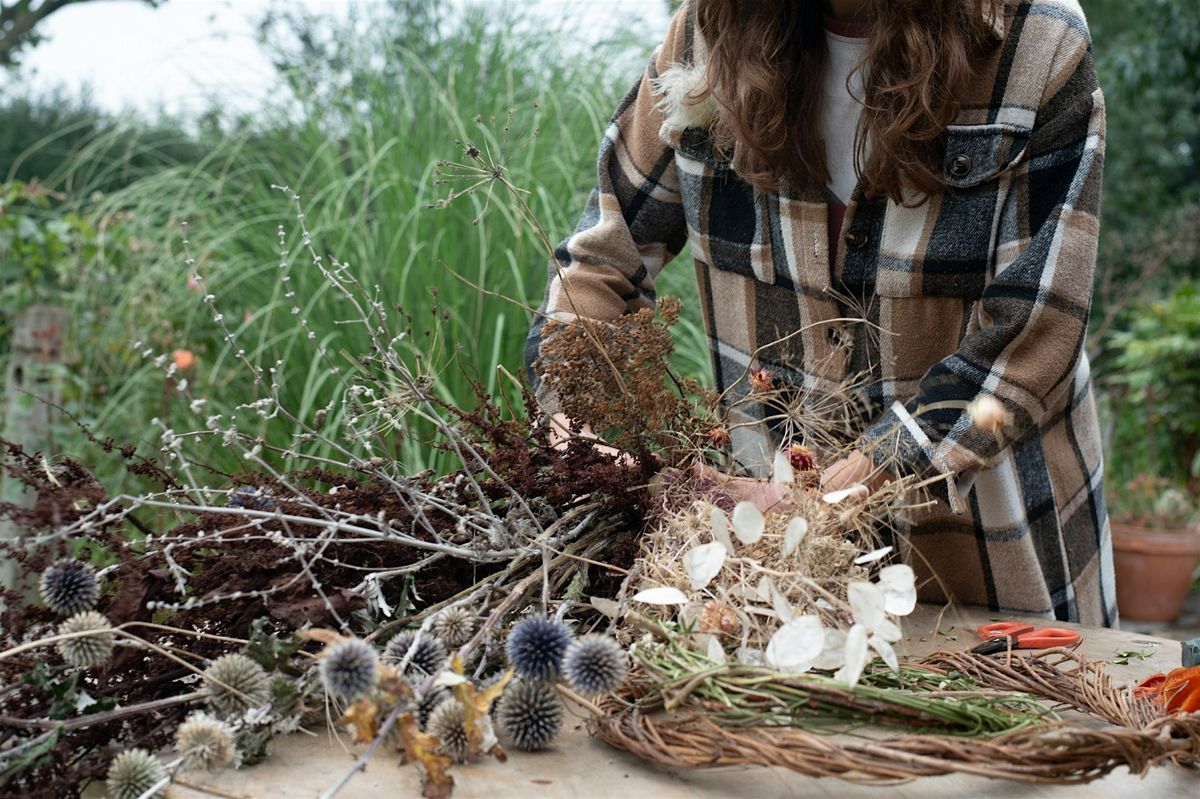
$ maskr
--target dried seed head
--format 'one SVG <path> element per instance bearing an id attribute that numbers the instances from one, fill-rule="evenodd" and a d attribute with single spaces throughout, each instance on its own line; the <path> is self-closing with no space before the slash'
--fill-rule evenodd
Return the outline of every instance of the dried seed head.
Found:
<path id="1" fill-rule="evenodd" d="M 500 701 L 497 713 L 497 721 L 501 729 L 512 741 L 517 748 L 526 751 L 535 751 L 545 748 L 557 734 L 562 725 L 563 709 L 553 685 L 544 681 L 517 680 L 508 685 Z"/>
<path id="2" fill-rule="evenodd" d="M 435 709 L 444 701 L 453 697 L 451 690 L 443 686 L 426 692 L 420 699 L 418 703 L 418 722 L 422 731 L 428 731 L 428 724 Z"/>
<path id="3" fill-rule="evenodd" d="M 999 436 L 1006 425 L 1011 424 L 1011 415 L 1001 402 L 992 395 L 984 394 L 973 400 L 968 407 L 968 415 L 974 425 L 995 436 Z"/>
<path id="4" fill-rule="evenodd" d="M 324 656 L 319 666 L 323 684 L 327 693 L 349 700 L 354 700 L 370 692 L 375 686 L 378 673 L 378 655 L 372 646 L 356 638 L 352 638 L 335 644 Z"/>
<path id="5" fill-rule="evenodd" d="M 774 375 L 768 368 L 762 367 L 750 372 L 748 379 L 751 389 L 757 392 L 766 392 L 773 389 L 775 381 Z"/>
<path id="6" fill-rule="evenodd" d="M 62 559 L 49 567 L 43 572 L 40 582 L 40 593 L 43 601 L 50 609 L 62 615 L 71 615 L 93 608 L 99 596 L 99 582 L 93 569 L 88 565 L 76 559 Z"/>
<path id="7" fill-rule="evenodd" d="M 733 636 L 741 631 L 741 622 L 735 610 L 727 603 L 721 600 L 714 599 L 706 602 L 701 611 L 698 626 L 699 632 Z"/>
<path id="8" fill-rule="evenodd" d="M 474 634 L 476 625 L 474 615 L 464 607 L 452 606 L 439 613 L 435 619 L 432 626 L 434 634 L 449 648 L 457 648 L 467 643 Z"/>
<path id="9" fill-rule="evenodd" d="M 816 454 L 810 448 L 803 444 L 798 443 L 794 443 L 789 446 L 787 453 L 788 459 L 794 470 L 805 472 L 811 471 L 819 469 L 819 465 Z"/>
<path id="10" fill-rule="evenodd" d="M 506 644 L 506 653 L 510 663 L 518 675 L 528 680 L 552 680 L 558 678 L 562 670 L 562 659 L 573 638 L 571 631 L 560 621 L 537 617 L 529 617 L 518 623 L 509 635 Z"/>
<path id="11" fill-rule="evenodd" d="M 438 639 L 427 633 L 417 638 L 418 630 L 409 630 L 400 633 L 390 640 L 384 650 L 383 660 L 386 665 L 399 666 L 416 640 L 415 648 L 404 673 L 419 677 L 432 675 L 441 671 L 447 660 L 446 649 Z"/>
<path id="12" fill-rule="evenodd" d="M 122 753 L 113 760 L 107 774 L 107 786 L 108 794 L 111 799 L 138 799 L 158 783 L 166 779 L 167 775 L 166 769 L 158 758 L 143 749 L 132 749 Z M 165 796 L 165 785 L 150 795 L 154 797 Z"/>
<path id="13" fill-rule="evenodd" d="M 430 715 L 427 726 L 427 732 L 440 740 L 438 751 L 451 757 L 457 762 L 464 762 L 468 745 L 467 733 L 465 727 L 465 708 L 457 699 L 449 698 L 440 702 Z"/>
<path id="14" fill-rule="evenodd" d="M 111 625 L 107 618 L 97 612 L 89 610 L 75 614 L 60 624 L 57 631 L 61 635 L 88 632 L 93 634 L 58 641 L 57 648 L 60 654 L 69 665 L 79 668 L 89 668 L 101 665 L 109 659 L 114 646 L 114 638 Z"/>
<path id="15" fill-rule="evenodd" d="M 247 656 L 239 653 L 230 653 L 217 658 L 203 673 L 208 704 L 221 718 L 238 718 L 248 709 L 266 704 L 270 698 L 270 677 L 259 664 Z"/>
<path id="16" fill-rule="evenodd" d="M 609 693 L 617 689 L 627 673 L 628 666 L 626 653 L 614 639 L 608 636 L 594 634 L 585 636 L 573 642 L 566 651 L 563 663 L 563 671 L 569 682 L 584 696 L 593 696 Z"/>
<path id="17" fill-rule="evenodd" d="M 175 743 L 176 750 L 188 765 L 210 770 L 229 764 L 234 761 L 236 753 L 233 730 L 227 724 L 202 712 L 195 712 L 177 729 Z"/>

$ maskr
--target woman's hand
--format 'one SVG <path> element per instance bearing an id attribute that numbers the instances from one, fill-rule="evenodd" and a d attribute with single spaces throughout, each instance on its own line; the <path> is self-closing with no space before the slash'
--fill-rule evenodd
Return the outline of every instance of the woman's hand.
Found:
<path id="1" fill-rule="evenodd" d="M 771 482 L 767 480 L 726 475 L 702 463 L 696 463 L 692 470 L 696 476 L 717 482 L 737 501 L 750 501 L 762 512 L 769 510 L 784 512 L 791 507 L 790 498 L 793 486 Z"/>
<path id="2" fill-rule="evenodd" d="M 591 439 L 595 442 L 592 446 L 599 453 L 616 458 L 618 463 L 623 466 L 630 467 L 634 466 L 633 458 L 629 453 L 605 444 L 601 440 L 588 425 L 583 425 L 577 435 L 571 432 L 572 421 L 562 413 L 554 413 L 550 420 L 551 427 L 549 433 L 551 445 L 556 449 L 561 451 L 566 449 L 572 438 L 580 438 Z"/>
<path id="3" fill-rule="evenodd" d="M 821 476 L 821 489 L 826 492 L 841 490 L 857 484 L 864 484 L 872 491 L 876 491 L 894 478 L 890 474 L 876 466 L 872 460 L 858 450 L 823 470 Z"/>

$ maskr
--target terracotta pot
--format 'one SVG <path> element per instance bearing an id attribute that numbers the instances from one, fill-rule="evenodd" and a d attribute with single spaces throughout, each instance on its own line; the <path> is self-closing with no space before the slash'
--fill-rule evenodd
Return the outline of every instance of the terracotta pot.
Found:
<path id="1" fill-rule="evenodd" d="M 1113 522 L 1112 526 L 1118 609 L 1121 616 L 1132 620 L 1166 622 L 1177 620 L 1188 595 L 1193 571 L 1200 558 L 1200 531 L 1174 531 L 1153 529 Z"/>

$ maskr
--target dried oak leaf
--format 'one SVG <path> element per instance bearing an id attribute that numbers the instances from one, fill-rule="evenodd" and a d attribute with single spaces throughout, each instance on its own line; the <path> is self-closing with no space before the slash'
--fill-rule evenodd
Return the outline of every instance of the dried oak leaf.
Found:
<path id="1" fill-rule="evenodd" d="M 507 756 L 492 735 L 489 714 L 494 702 L 499 699 L 505 687 L 515 674 L 511 667 L 497 680 L 480 692 L 467 680 L 454 685 L 452 689 L 456 697 L 465 709 L 464 718 L 464 727 L 468 738 L 467 760 L 475 759 L 483 754 L 491 754 L 503 763 Z M 457 674 L 462 674 L 464 668 L 456 653 L 451 659 L 451 667 Z"/>
<path id="2" fill-rule="evenodd" d="M 346 710 L 341 719 L 342 723 L 351 725 L 354 729 L 354 743 L 367 744 L 372 742 L 378 733 L 380 722 L 377 704 L 369 699 L 360 699 L 354 703 Z"/>
<path id="3" fill-rule="evenodd" d="M 447 771 L 452 762 L 452 757 L 438 753 L 439 738 L 420 731 L 416 716 L 410 711 L 399 716 L 396 726 L 402 747 L 408 762 L 416 762 L 421 766 L 423 777 L 423 787 L 422 794 L 425 799 L 449 799 L 453 791 L 454 779 Z"/>

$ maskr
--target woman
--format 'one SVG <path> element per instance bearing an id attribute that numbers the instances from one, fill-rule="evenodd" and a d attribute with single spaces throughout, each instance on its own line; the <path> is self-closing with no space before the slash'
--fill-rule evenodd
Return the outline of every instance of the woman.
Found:
<path id="1" fill-rule="evenodd" d="M 544 317 L 609 319 L 654 304 L 657 273 L 687 244 L 694 259 L 717 385 L 722 392 L 750 367 L 811 391 L 838 391 L 853 374 L 870 375 L 858 401 L 865 417 L 855 455 L 827 469 L 821 479 L 828 489 L 872 479 L 877 461 L 900 473 L 944 478 L 937 507 L 900 522 L 913 567 L 925 578 L 924 599 L 945 599 L 1090 624 L 1116 624 L 1110 533 L 1102 494 L 1100 444 L 1084 343 L 1095 260 L 1105 112 L 1084 18 L 1076 0 L 689 0 L 673 18 L 665 41 L 615 115 L 599 150 L 599 179 L 578 228 L 555 252 L 544 302 L 526 345 L 527 364 L 538 356 Z M 770 431 L 743 414 L 733 449 L 740 462 L 769 462 Z M 998 401 L 999 414 L 984 424 L 969 409 Z M 548 414 L 557 408 L 529 371 Z"/>

